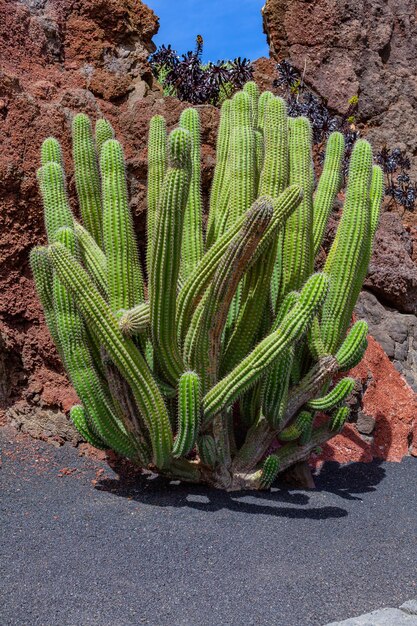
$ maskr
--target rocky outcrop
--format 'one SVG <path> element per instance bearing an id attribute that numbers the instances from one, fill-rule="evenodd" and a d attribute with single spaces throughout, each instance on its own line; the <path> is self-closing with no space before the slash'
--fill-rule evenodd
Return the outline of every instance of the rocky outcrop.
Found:
<path id="1" fill-rule="evenodd" d="M 77 398 L 68 382 L 46 328 L 28 267 L 28 254 L 32 245 L 45 242 L 42 209 L 36 182 L 36 170 L 39 165 L 39 149 L 44 138 L 53 133 L 63 145 L 69 193 L 73 201 L 75 195 L 71 156 L 70 130 L 72 115 L 83 110 L 94 120 L 104 115 L 110 119 L 126 150 L 131 201 L 140 241 L 143 245 L 146 178 L 146 139 L 150 117 L 159 112 L 166 117 L 169 127 L 174 127 L 185 105 L 172 98 L 163 98 L 159 86 L 154 84 L 147 60 L 149 53 L 155 49 L 152 39 L 158 28 L 157 16 L 139 0 L 88 0 L 84 2 L 69 0 L 43 0 L 15 2 L 0 1 L 0 193 L 0 409 L 5 409 L 20 426 L 33 417 L 21 404 L 32 408 L 35 416 L 40 414 L 38 410 L 67 411 Z M 206 186 L 213 163 L 217 111 L 211 107 L 202 107 L 204 169 L 203 175 Z M 26 426 L 34 431 L 32 422 Z"/>
<path id="2" fill-rule="evenodd" d="M 417 316 L 410 314 L 401 313 L 391 308 L 384 307 L 373 294 L 365 291 L 360 294 L 355 311 L 358 319 L 365 319 L 369 326 L 370 333 L 379 343 L 396 368 L 404 377 L 413 390 L 417 393 Z"/>
<path id="3" fill-rule="evenodd" d="M 417 455 L 417 396 L 401 375 L 394 367 L 378 342 L 370 336 L 366 353 L 361 363 L 349 373 L 357 380 L 357 396 L 353 403 L 350 423 L 346 424 L 342 432 L 323 446 L 321 453 L 312 463 L 316 463 L 326 460 L 333 460 L 343 463 L 351 461 L 369 462 L 373 459 L 385 459 L 391 461 L 399 461 L 408 454 Z"/>
<path id="4" fill-rule="evenodd" d="M 398 215 L 394 213 L 386 212 L 382 214 L 374 245 L 374 250 L 365 285 L 385 303 L 394 308 L 404 313 L 412 313 L 417 314 L 417 265 L 413 258 L 414 248 L 412 236 L 404 226 Z"/>
<path id="5" fill-rule="evenodd" d="M 412 173 L 417 174 L 417 96 L 415 88 L 415 61 L 417 54 L 416 0 L 365 0 L 361 2 L 354 0 L 317 0 L 310 2 L 303 0 L 267 0 L 263 9 L 264 27 L 273 57 L 278 60 L 289 59 L 305 76 L 308 83 L 314 90 L 328 100 L 330 108 L 340 113 L 346 112 L 348 99 L 359 94 L 359 120 L 367 125 L 367 134 L 375 147 L 380 147 L 385 143 L 390 147 L 399 146 L 414 156 Z"/>

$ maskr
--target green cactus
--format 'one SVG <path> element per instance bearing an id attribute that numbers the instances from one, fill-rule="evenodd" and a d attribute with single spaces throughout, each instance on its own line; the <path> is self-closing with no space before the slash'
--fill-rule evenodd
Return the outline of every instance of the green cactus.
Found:
<path id="1" fill-rule="evenodd" d="M 58 165 L 63 166 L 63 161 L 61 147 L 58 141 L 53 137 L 45 139 L 41 147 L 41 166 L 45 165 L 51 162 L 57 163 Z"/>
<path id="2" fill-rule="evenodd" d="M 42 145 L 38 182 L 44 206 L 48 246 L 34 248 L 29 259 L 47 324 L 80 402 L 69 414 L 82 437 L 96 448 L 110 448 L 136 464 L 181 481 L 202 482 L 221 489 L 268 489 L 280 472 L 308 456 L 316 448 L 341 431 L 350 411 L 343 403 L 354 387 L 354 379 L 338 377 L 359 362 L 366 348 L 367 324 L 358 320 L 348 331 L 354 305 L 367 271 L 383 193 L 382 171 L 373 165 L 370 144 L 360 139 L 353 149 L 342 217 L 322 273 L 312 271 L 342 178 L 343 138 L 338 132 L 329 137 L 323 169 L 315 189 L 309 121 L 303 118 L 288 119 L 284 101 L 267 92 L 260 95 L 254 82 L 222 105 L 207 227 L 205 236 L 201 193 L 200 120 L 195 109 L 183 110 L 178 126 L 167 139 L 165 119 L 158 115 L 151 120 L 148 149 L 146 285 L 129 204 L 123 151 L 106 119 L 97 120 L 94 140 L 90 122 L 83 113 L 73 119 L 73 152 L 77 195 L 82 223 L 74 219 L 67 194 L 60 143 L 50 137 Z M 315 425 L 315 411 L 329 411 L 328 418 Z"/>
<path id="3" fill-rule="evenodd" d="M 115 140 L 107 140 L 101 150 L 100 166 L 102 181 L 103 211 L 103 239 L 106 258 L 108 299 L 110 306 L 115 313 L 121 309 L 129 309 L 144 301 L 144 289 L 142 271 L 140 264 L 132 220 L 128 205 L 128 198 L 123 151 L 119 143 Z"/>
<path id="4" fill-rule="evenodd" d="M 220 121 L 217 140 L 216 157 L 216 163 L 211 190 L 209 213 L 207 226 L 206 247 L 209 248 L 222 232 L 220 226 L 224 212 L 227 216 L 227 207 L 229 196 L 230 178 L 228 174 L 229 155 L 231 120 L 231 100 L 226 100 L 222 105 Z"/>
<path id="5" fill-rule="evenodd" d="M 94 447 L 98 449 L 104 450 L 108 449 L 108 446 L 90 430 L 86 416 L 84 408 L 80 405 L 74 405 L 70 411 L 70 416 L 71 420 L 81 436 L 89 443 Z"/>
<path id="6" fill-rule="evenodd" d="M 172 132 L 169 138 L 169 167 L 165 176 L 160 199 L 158 220 L 155 231 L 153 259 L 150 275 L 150 307 L 152 340 L 156 359 L 168 382 L 176 387 L 182 372 L 186 369 L 179 348 L 177 337 L 177 316 L 176 311 L 177 289 L 180 267 L 180 252 L 182 244 L 183 222 L 191 175 L 191 137 L 187 130 L 178 128 Z"/>
<path id="7" fill-rule="evenodd" d="M 137 335 L 147 330 L 150 326 L 150 310 L 149 303 L 145 302 L 127 310 L 122 310 L 117 313 L 118 317 L 119 327 L 123 334 L 129 336 Z"/>
<path id="8" fill-rule="evenodd" d="M 266 489 L 270 488 L 277 477 L 279 472 L 280 466 L 279 460 L 276 455 L 272 454 L 267 457 L 263 463 L 262 472 L 260 480 L 260 489 Z"/>
<path id="9" fill-rule="evenodd" d="M 98 245 L 101 247 L 103 242 L 102 227 L 102 209 L 100 189 L 100 179 L 97 155 L 95 147 L 90 119 L 84 114 L 79 114 L 74 117 L 72 126 L 73 138 L 73 155 L 76 187 L 80 210 L 84 224 L 86 228 L 94 238 Z"/>
<path id="10" fill-rule="evenodd" d="M 195 444 L 199 430 L 201 403 L 201 384 L 199 376 L 194 372 L 185 372 L 181 377 L 179 382 L 178 399 L 178 433 L 174 445 L 173 452 L 173 456 L 178 458 L 185 455 L 192 450 Z"/>
<path id="11" fill-rule="evenodd" d="M 286 442 L 290 441 L 294 441 L 300 438 L 306 431 L 309 433 L 311 429 L 313 420 L 313 415 L 308 411 L 301 411 L 294 421 L 291 425 L 287 426 L 280 432 L 278 436 L 280 441 Z"/>
<path id="12" fill-rule="evenodd" d="M 147 270 L 149 275 L 151 270 L 153 253 L 153 244 L 155 227 L 158 217 L 158 207 L 164 176 L 166 171 L 167 151 L 167 140 L 166 121 L 162 116 L 156 115 L 150 120 L 148 143 L 148 176 L 147 199 Z"/>
<path id="13" fill-rule="evenodd" d="M 98 159 L 100 159 L 101 154 L 101 150 L 105 142 L 110 139 L 114 139 L 114 131 L 110 123 L 104 118 L 101 118 L 96 121 L 95 130 L 95 143 Z"/>
<path id="14" fill-rule="evenodd" d="M 341 371 L 346 371 L 356 366 L 361 361 L 367 346 L 367 340 L 368 326 L 366 322 L 361 320 L 354 324 L 335 356 Z"/>
<path id="15" fill-rule="evenodd" d="M 200 121 L 198 112 L 192 108 L 188 108 L 181 113 L 180 120 L 180 127 L 185 129 L 190 133 L 191 141 L 191 177 L 187 202 L 184 214 L 184 219 L 180 263 L 180 273 L 183 283 L 192 272 L 198 264 L 202 257 L 204 248 L 203 243 L 202 208 L 201 171 L 201 140 Z"/>
<path id="16" fill-rule="evenodd" d="M 341 431 L 349 416 L 350 411 L 349 407 L 345 406 L 341 406 L 336 409 L 332 415 L 330 421 L 330 430 L 337 433 Z"/>
<path id="17" fill-rule="evenodd" d="M 350 395 L 354 388 L 355 384 L 355 380 L 348 377 L 340 380 L 334 388 L 328 394 L 323 397 L 312 400 L 307 403 L 308 408 L 318 411 L 326 411 L 338 406 Z"/>

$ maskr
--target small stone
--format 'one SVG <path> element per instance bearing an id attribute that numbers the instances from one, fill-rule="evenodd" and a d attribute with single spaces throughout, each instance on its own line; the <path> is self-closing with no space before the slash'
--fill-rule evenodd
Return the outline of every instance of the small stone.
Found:
<path id="1" fill-rule="evenodd" d="M 362 411 L 358 411 L 358 417 L 356 425 L 358 431 L 362 434 L 366 435 L 370 435 L 373 431 L 375 427 L 376 422 L 375 418 L 366 414 Z"/>
<path id="2" fill-rule="evenodd" d="M 400 606 L 400 609 L 404 612 L 411 615 L 417 615 L 417 597 L 415 598 L 407 601 Z"/>
<path id="3" fill-rule="evenodd" d="M 417 617 L 409 615 L 398 609 L 392 608 L 386 608 L 375 611 L 353 618 L 338 622 L 333 622 L 326 625 L 327 626 L 417 626 Z"/>

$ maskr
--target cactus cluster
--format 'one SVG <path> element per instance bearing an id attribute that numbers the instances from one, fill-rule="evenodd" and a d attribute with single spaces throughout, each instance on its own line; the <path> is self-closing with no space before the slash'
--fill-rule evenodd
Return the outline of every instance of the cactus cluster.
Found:
<path id="1" fill-rule="evenodd" d="M 60 144 L 52 137 L 43 142 L 38 180 L 44 206 L 48 245 L 31 250 L 31 266 L 48 327 L 79 399 L 69 415 L 82 436 L 95 448 L 111 448 L 138 465 L 177 479 L 204 483 L 227 490 L 269 488 L 277 475 L 340 431 L 350 413 L 345 403 L 355 381 L 339 374 L 360 362 L 366 347 L 367 326 L 362 320 L 351 325 L 352 311 L 367 270 L 383 192 L 382 170 L 373 164 L 371 146 L 358 139 L 352 153 L 341 221 L 321 273 L 314 265 L 337 194 L 341 191 L 344 138 L 338 131 L 329 136 L 324 164 L 317 185 L 313 166 L 311 127 L 307 118 L 288 119 L 284 101 L 268 92 L 260 94 L 255 83 L 247 83 L 242 91 L 223 104 L 218 134 L 217 153 L 207 224 L 204 228 L 200 164 L 200 121 L 197 109 L 184 110 L 177 128 L 167 135 L 165 119 L 155 115 L 149 126 L 146 266 L 141 265 L 129 203 L 123 150 L 107 120 L 99 119 L 94 134 L 89 118 L 81 113 L 73 118 L 73 159 L 81 224 L 72 213 L 68 199 Z"/>

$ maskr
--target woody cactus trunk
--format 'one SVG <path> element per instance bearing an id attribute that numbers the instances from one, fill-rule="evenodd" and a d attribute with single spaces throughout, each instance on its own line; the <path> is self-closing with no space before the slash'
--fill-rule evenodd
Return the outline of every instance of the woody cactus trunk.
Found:
<path id="1" fill-rule="evenodd" d="M 340 431 L 349 414 L 344 402 L 353 389 L 353 379 L 339 376 L 360 361 L 366 347 L 367 326 L 362 320 L 350 327 L 352 311 L 367 270 L 383 192 L 381 168 L 373 166 L 371 146 L 359 139 L 352 152 L 341 220 L 322 273 L 314 273 L 314 264 L 333 205 L 342 184 L 343 136 L 336 132 L 329 137 L 321 175 L 315 187 L 310 123 L 304 118 L 288 119 L 284 101 L 250 83 L 223 105 L 217 143 L 217 159 L 211 193 L 207 227 L 203 228 L 200 163 L 200 123 L 197 109 L 185 109 L 175 130 L 167 137 L 165 120 L 158 115 L 151 120 L 148 150 L 148 194 L 146 272 L 140 263 L 129 205 L 123 151 L 106 119 L 98 120 L 94 134 L 89 120 L 83 113 L 73 119 L 73 153 L 76 186 L 82 225 L 72 214 L 68 201 L 60 146 L 53 137 L 44 141 L 38 178 L 44 205 L 48 246 L 31 250 L 31 265 L 49 329 L 81 403 L 71 409 L 71 418 L 85 440 L 100 449 L 111 448 L 136 464 L 172 478 L 208 484 L 225 490 L 269 488 L 279 473 L 296 462 L 308 458 L 312 450 Z"/>

